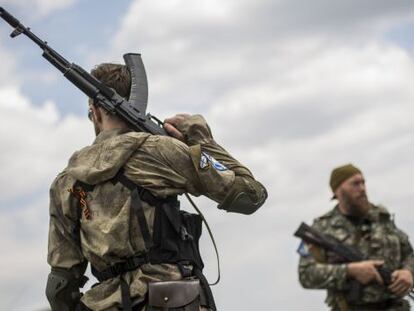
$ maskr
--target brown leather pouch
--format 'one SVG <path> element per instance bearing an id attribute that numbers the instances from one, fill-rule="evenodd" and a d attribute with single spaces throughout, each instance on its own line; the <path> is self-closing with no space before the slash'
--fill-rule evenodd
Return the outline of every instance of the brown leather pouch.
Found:
<path id="1" fill-rule="evenodd" d="M 200 287 L 199 280 L 184 280 L 180 281 L 153 282 L 149 283 L 148 294 L 148 304 L 149 310 L 170 311 L 199 311 L 200 305 Z"/>

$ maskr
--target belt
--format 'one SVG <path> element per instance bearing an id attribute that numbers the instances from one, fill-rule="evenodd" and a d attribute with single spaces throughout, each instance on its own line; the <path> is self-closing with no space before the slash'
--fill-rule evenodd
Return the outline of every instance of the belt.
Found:
<path id="1" fill-rule="evenodd" d="M 136 256 L 128 258 L 124 262 L 117 263 L 102 271 L 99 271 L 92 266 L 92 274 L 101 282 L 102 282 L 108 279 L 116 277 L 126 272 L 135 270 L 144 264 L 149 262 L 149 259 L 146 253 L 140 256 Z"/>
<path id="2" fill-rule="evenodd" d="M 375 311 L 381 310 L 385 310 L 391 307 L 398 307 L 403 305 L 403 300 L 385 300 L 387 301 L 371 303 L 357 304 L 348 304 L 349 308 L 357 310 L 377 310 Z"/>

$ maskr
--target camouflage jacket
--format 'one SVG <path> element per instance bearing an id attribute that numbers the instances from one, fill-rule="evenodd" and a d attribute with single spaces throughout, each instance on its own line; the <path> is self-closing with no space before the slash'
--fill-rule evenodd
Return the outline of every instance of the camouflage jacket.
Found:
<path id="1" fill-rule="evenodd" d="M 414 259 L 413 250 L 407 235 L 397 228 L 389 213 L 384 207 L 372 205 L 369 213 L 363 221 L 356 222 L 341 214 L 338 207 L 315 220 L 312 227 L 325 234 L 330 235 L 340 240 L 346 245 L 354 246 L 370 259 L 384 260 L 384 265 L 392 270 L 399 269 L 409 269 L 414 275 Z M 338 297 L 344 297 L 349 287 L 349 281 L 346 270 L 346 263 L 335 263 L 334 254 L 318 249 L 319 254 L 302 254 L 299 265 L 299 279 L 304 288 L 323 289 L 328 289 L 326 302 L 333 310 L 337 310 Z M 395 298 L 384 286 L 376 285 L 364 286 L 358 303 L 378 303 Z"/>
<path id="2" fill-rule="evenodd" d="M 122 167 L 126 176 L 135 183 L 149 191 L 155 196 L 162 198 L 187 192 L 196 196 L 204 195 L 219 203 L 218 208 L 225 209 L 230 196 L 243 192 L 247 193 L 254 202 L 264 202 L 266 195 L 264 187 L 254 179 L 250 171 L 231 156 L 213 140 L 209 127 L 201 116 L 192 116 L 183 123 L 179 129 L 185 134 L 187 144 L 170 137 L 151 135 L 147 133 L 129 132 L 122 130 L 105 131 L 99 134 L 93 144 L 75 153 L 71 158 L 67 167 L 53 182 L 50 192 L 50 218 L 48 256 L 48 262 L 52 268 L 70 269 L 71 273 L 77 277 L 84 274 L 87 261 L 100 271 L 114 264 L 145 250 L 144 240 L 140 233 L 138 221 L 132 221 L 130 202 L 130 191 L 121 185 L 109 182 Z M 146 264 L 137 269 L 122 275 L 129 285 L 131 298 L 136 303 L 145 297 L 148 281 L 177 280 L 182 278 L 177 265 L 167 264 L 152 265 Z M 122 304 L 120 278 L 116 277 L 105 281 L 87 291 L 82 298 L 82 302 L 92 310 L 117 310 Z M 68 190 L 72 188 L 77 180 L 95 186 L 93 191 L 87 194 L 88 215 L 79 212 L 79 201 Z M 152 235 L 155 208 L 143 201 L 145 219 Z"/>

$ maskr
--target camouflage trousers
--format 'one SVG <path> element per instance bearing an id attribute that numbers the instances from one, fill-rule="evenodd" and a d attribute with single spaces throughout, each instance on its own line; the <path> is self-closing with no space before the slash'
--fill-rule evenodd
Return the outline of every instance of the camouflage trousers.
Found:
<path id="1" fill-rule="evenodd" d="M 203 308 L 205 307 L 201 307 L 200 306 L 199 311 L 211 311 L 211 309 Z M 163 311 L 163 309 L 152 308 L 151 311 Z M 146 307 L 143 307 L 145 308 L 140 311 L 147 311 Z"/>
<path id="2" fill-rule="evenodd" d="M 377 305 L 377 306 L 374 304 L 370 306 L 369 305 L 365 306 L 361 305 L 362 306 L 355 306 L 349 305 L 342 308 L 338 307 L 340 306 L 335 306 L 331 308 L 331 311 L 410 311 L 411 309 L 409 302 L 405 300 L 400 300 L 393 303 L 392 303 L 388 306 L 381 307 Z"/>
<path id="3" fill-rule="evenodd" d="M 87 308 L 86 306 L 82 305 L 80 306 L 78 306 L 79 308 L 75 310 L 78 311 L 94 311 L 92 310 Z M 133 311 L 147 311 L 147 307 L 145 306 L 141 307 L 133 307 Z M 211 309 L 203 307 L 201 307 L 200 306 L 199 311 L 211 311 Z M 104 310 L 107 311 L 120 311 L 121 309 L 116 308 L 112 308 L 109 310 Z M 152 308 L 151 311 L 162 311 L 164 310 L 160 309 Z"/>

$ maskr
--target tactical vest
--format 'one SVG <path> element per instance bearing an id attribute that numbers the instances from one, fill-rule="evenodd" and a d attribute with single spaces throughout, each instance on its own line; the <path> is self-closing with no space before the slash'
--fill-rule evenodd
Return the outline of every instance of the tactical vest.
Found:
<path id="1" fill-rule="evenodd" d="M 136 270 L 145 263 L 160 264 L 164 263 L 175 264 L 179 267 L 181 273 L 184 278 L 194 276 L 199 278 L 206 306 L 212 310 L 216 310 L 214 299 L 208 283 L 202 272 L 204 265 L 200 255 L 199 242 L 202 230 L 202 219 L 201 215 L 180 211 L 180 203 L 175 195 L 164 199 L 158 198 L 147 190 L 137 185 L 125 176 L 122 168 L 110 181 L 114 184 L 120 183 L 131 192 L 131 216 L 135 216 L 138 222 L 145 245 L 146 251 L 117 263 L 102 271 L 98 270 L 92 266 L 92 274 L 101 282 L 121 275 L 126 272 Z M 154 224 L 152 237 L 143 211 L 142 200 L 155 208 Z M 130 297 L 128 284 L 121 278 L 121 287 L 123 306 L 123 310 L 132 310 L 132 305 Z M 74 187 L 87 192 L 92 192 L 96 186 L 77 181 Z M 191 270 L 187 269 L 190 264 L 194 268 Z"/>

